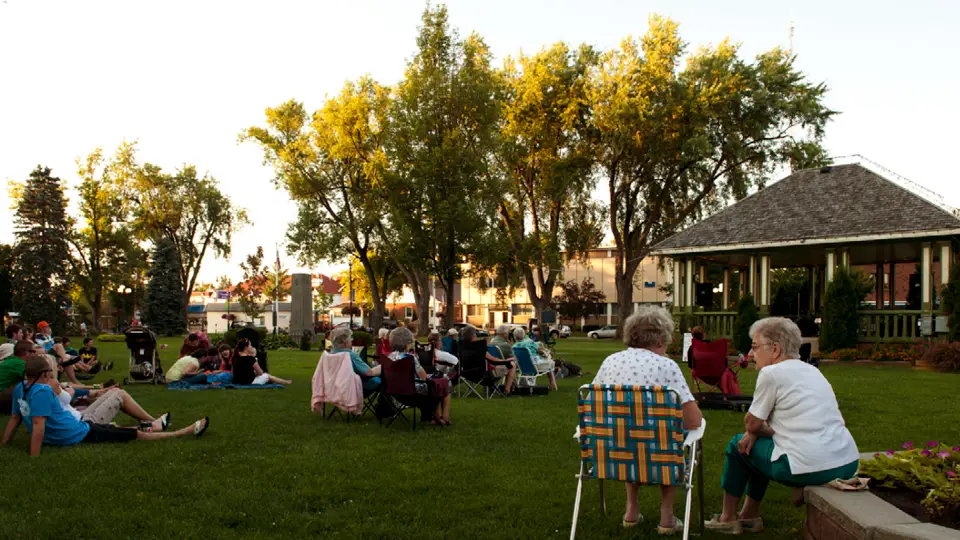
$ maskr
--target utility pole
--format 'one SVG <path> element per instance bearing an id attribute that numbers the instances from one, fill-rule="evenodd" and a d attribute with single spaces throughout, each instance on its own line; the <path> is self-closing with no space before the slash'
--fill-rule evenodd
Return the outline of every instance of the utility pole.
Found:
<path id="1" fill-rule="evenodd" d="M 280 259 L 279 254 L 278 244 L 275 244 L 276 254 L 275 279 L 274 304 L 273 309 L 273 315 L 272 319 L 273 323 L 273 334 L 277 335 L 278 314 L 279 286 Z"/>
<path id="2" fill-rule="evenodd" d="M 349 262 L 348 269 L 348 279 L 350 287 L 349 291 L 350 299 L 349 309 L 350 313 L 350 324 L 349 328 L 353 331 L 353 317 L 354 313 L 353 311 L 354 293 L 355 295 L 352 280 L 352 257 Z"/>

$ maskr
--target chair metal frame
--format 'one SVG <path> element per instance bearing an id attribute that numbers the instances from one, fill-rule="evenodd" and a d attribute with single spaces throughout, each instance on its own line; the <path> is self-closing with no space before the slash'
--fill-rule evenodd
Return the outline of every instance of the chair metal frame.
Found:
<path id="1" fill-rule="evenodd" d="M 683 540 L 689 540 L 693 485 L 696 480 L 701 535 L 704 529 L 703 484 L 703 452 L 700 444 L 706 427 L 706 420 L 702 421 L 700 427 L 684 434 L 682 427 L 682 413 L 680 397 L 676 391 L 667 387 L 604 385 L 582 385 L 578 392 L 578 414 L 579 422 L 575 438 L 581 446 L 580 472 L 575 476 L 578 480 L 570 537 L 575 539 L 584 479 L 598 479 L 601 511 L 606 515 L 606 509 L 603 477 L 609 475 L 606 470 L 597 475 L 596 450 L 591 442 L 594 435 L 623 437 L 622 441 L 637 440 L 647 442 L 667 438 L 674 441 L 670 446 L 677 444 L 677 437 L 683 437 L 681 447 L 683 471 L 680 485 L 686 490 L 686 497 L 683 524 Z M 596 403 L 593 396 L 595 392 L 600 392 L 635 396 L 647 392 L 652 392 L 655 397 L 659 422 L 652 418 L 645 404 L 632 400 L 632 407 L 624 407 L 620 400 L 614 399 L 615 404 Z M 600 414 L 611 414 L 620 416 L 616 428 L 585 426 L 584 421 L 587 413 Z M 627 415 L 633 420 L 639 417 L 645 422 L 643 426 L 626 426 Z M 620 465 L 615 469 L 614 476 L 625 476 L 629 474 L 625 465 Z M 642 461 L 646 463 L 646 444 L 641 444 L 636 447 L 643 452 Z M 635 457 L 626 449 L 620 453 L 624 459 Z M 612 480 L 633 481 L 628 478 L 607 477 Z M 675 453 L 677 448 L 663 449 L 669 453 Z M 664 483 L 646 481 L 641 483 L 647 484 Z M 638 416 L 636 410 L 637 406 L 642 408 Z M 598 445 L 600 451 L 604 451 L 604 445 Z M 672 420 L 663 421 L 671 416 Z"/>
<path id="2" fill-rule="evenodd" d="M 395 360 L 388 358 L 382 362 L 382 385 L 380 394 L 388 399 L 393 409 L 393 415 L 385 419 L 379 419 L 382 427 L 386 421 L 385 427 L 389 427 L 399 418 L 411 423 L 414 431 L 417 429 L 417 407 L 404 404 L 394 396 L 404 397 L 405 395 L 416 396 L 415 391 L 408 394 L 391 394 L 389 391 L 389 377 L 386 371 L 394 369 L 394 364 L 401 362 L 409 362 L 411 375 L 410 384 L 410 388 L 415 388 L 415 376 L 414 365 L 412 353 L 408 353 L 411 357 L 400 360 Z M 412 409 L 412 420 L 407 418 L 403 411 L 408 409 Z"/>
<path id="3" fill-rule="evenodd" d="M 536 386 L 538 377 L 551 374 L 551 369 L 542 370 L 538 369 L 533 361 L 532 356 L 529 350 L 523 347 L 514 346 L 513 349 L 518 366 L 518 373 L 517 377 L 518 381 L 522 379 L 530 386 Z"/>
<path id="4" fill-rule="evenodd" d="M 487 399 L 497 396 L 506 398 L 506 396 L 503 391 L 500 390 L 500 386 L 505 382 L 505 377 L 497 377 L 491 374 L 494 379 L 491 386 L 486 387 Z M 509 361 L 505 360 L 500 352 L 499 348 L 497 346 L 487 344 L 487 352 L 491 355 L 499 359 L 501 365 L 505 365 L 509 363 Z M 488 369 L 488 373 L 491 373 Z"/>

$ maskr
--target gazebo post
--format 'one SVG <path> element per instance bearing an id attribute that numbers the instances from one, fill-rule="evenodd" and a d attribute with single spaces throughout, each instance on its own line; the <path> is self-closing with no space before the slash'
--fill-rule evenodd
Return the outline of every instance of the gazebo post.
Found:
<path id="1" fill-rule="evenodd" d="M 770 300 L 770 255 L 766 254 L 760 254 L 760 310 L 761 314 L 769 314 Z"/>
<path id="2" fill-rule="evenodd" d="M 746 271 L 742 268 L 738 268 L 738 299 L 744 297 L 746 293 L 746 286 L 747 282 L 746 275 Z"/>
<path id="3" fill-rule="evenodd" d="M 941 285 L 947 285 L 951 277 L 952 253 L 952 249 L 951 242 L 945 241 L 940 243 L 940 247 Z"/>
<path id="4" fill-rule="evenodd" d="M 698 282 L 701 284 L 706 283 L 707 278 L 707 274 L 706 270 L 707 264 L 705 263 L 699 263 L 697 268 L 698 272 Z"/>
<path id="5" fill-rule="evenodd" d="M 731 273 L 729 267 L 724 267 L 723 273 L 722 290 L 721 311 L 727 311 L 729 308 L 729 297 L 731 278 Z"/>
<path id="6" fill-rule="evenodd" d="M 897 310 L 896 301 L 897 294 L 896 273 L 896 261 L 890 263 L 889 284 L 889 309 L 893 310 Z"/>
<path id="7" fill-rule="evenodd" d="M 825 285 L 833 281 L 834 275 L 836 268 L 836 254 L 835 249 L 829 247 L 826 251 L 826 258 Z"/>
<path id="8" fill-rule="evenodd" d="M 882 310 L 884 305 L 884 286 L 883 282 L 884 272 L 884 263 L 876 263 L 875 280 L 875 295 L 876 309 Z"/>
<path id="9" fill-rule="evenodd" d="M 693 293 L 693 279 L 694 275 L 693 268 L 694 261 L 692 257 L 686 259 L 685 264 L 684 310 L 688 313 L 692 313 L 694 304 Z"/>
<path id="10" fill-rule="evenodd" d="M 756 255 L 750 255 L 749 262 L 749 290 L 748 292 L 752 297 L 756 305 L 759 301 L 757 291 L 757 259 Z"/>
<path id="11" fill-rule="evenodd" d="M 841 248 L 840 253 L 840 265 L 844 270 L 849 271 L 850 269 L 850 256 L 848 248 Z"/>
<path id="12" fill-rule="evenodd" d="M 673 313 L 679 313 L 683 304 L 682 282 L 683 262 L 680 258 L 673 258 Z"/>
<path id="13" fill-rule="evenodd" d="M 925 242 L 921 244 L 921 308 L 924 313 L 928 313 L 932 311 L 932 300 L 931 296 L 932 288 L 932 247 L 930 242 Z"/>
<path id="14" fill-rule="evenodd" d="M 808 269 L 808 282 L 810 294 L 809 303 L 808 315 L 812 315 L 816 311 L 817 307 L 816 303 L 818 282 L 817 277 L 819 270 L 817 266 L 810 266 Z"/>

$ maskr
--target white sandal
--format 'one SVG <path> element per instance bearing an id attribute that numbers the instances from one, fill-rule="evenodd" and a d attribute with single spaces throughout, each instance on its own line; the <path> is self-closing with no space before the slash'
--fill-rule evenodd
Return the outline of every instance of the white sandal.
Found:
<path id="1" fill-rule="evenodd" d="M 210 421 L 209 417 L 206 417 L 202 420 L 196 421 L 194 424 L 194 435 L 197 437 L 201 436 L 207 429 L 209 427 Z"/>

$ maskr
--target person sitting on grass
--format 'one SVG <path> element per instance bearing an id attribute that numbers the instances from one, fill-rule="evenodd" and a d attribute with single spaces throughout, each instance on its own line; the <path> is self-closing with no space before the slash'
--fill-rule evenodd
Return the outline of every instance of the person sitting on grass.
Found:
<path id="1" fill-rule="evenodd" d="M 34 341 L 36 345 L 43 347 L 47 354 L 51 354 L 56 341 L 52 336 L 52 328 L 46 321 L 42 321 L 37 324 L 37 334 L 35 337 Z"/>
<path id="2" fill-rule="evenodd" d="M 533 363 L 538 372 L 548 372 L 548 376 L 551 390 L 557 390 L 557 385 L 554 373 L 555 363 L 549 358 L 548 353 L 545 349 L 542 344 L 534 341 L 528 336 L 523 328 L 516 328 L 513 333 L 516 342 L 514 347 L 521 347 L 529 351 Z"/>
<path id="3" fill-rule="evenodd" d="M 142 431 L 135 427 L 119 427 L 108 424 L 100 424 L 78 419 L 62 406 L 52 387 L 56 382 L 55 373 L 44 358 L 34 355 L 26 359 L 25 380 L 15 386 L 12 414 L 4 432 L 0 445 L 6 445 L 11 441 L 22 421 L 26 420 L 26 429 L 30 436 L 29 454 L 34 457 L 40 456 L 42 444 L 65 446 L 81 443 L 124 442 L 136 440 L 157 440 L 191 435 L 200 436 L 208 429 L 210 421 L 208 416 L 178 431 Z"/>
<path id="4" fill-rule="evenodd" d="M 202 349 L 200 341 L 199 335 L 195 333 L 190 333 L 186 338 L 180 349 L 179 355 L 180 359 L 187 356 L 194 357 L 198 351 Z"/>
<path id="5" fill-rule="evenodd" d="M 8 415 L 12 409 L 14 386 L 23 380 L 25 371 L 25 358 L 32 355 L 34 344 L 21 340 L 15 346 L 7 343 L 0 346 L 0 414 Z"/>
<path id="6" fill-rule="evenodd" d="M 109 371 L 113 366 L 109 363 L 102 365 L 100 364 L 98 358 L 98 349 L 93 345 L 94 341 L 93 338 L 83 338 L 83 347 L 77 352 L 81 362 L 87 366 L 90 366 L 89 373 L 94 374 L 98 373 L 101 370 Z"/>
<path id="7" fill-rule="evenodd" d="M 682 405 L 683 428 L 690 431 L 701 426 L 702 414 L 677 363 L 665 356 L 667 347 L 672 340 L 674 325 L 672 316 L 660 306 L 639 306 L 637 311 L 626 319 L 623 331 L 623 340 L 628 349 L 613 354 L 604 360 L 592 384 L 597 385 L 663 386 L 678 392 Z M 683 524 L 674 516 L 674 506 L 676 486 L 660 485 L 661 503 L 659 526 L 657 530 L 660 535 L 670 535 L 683 531 Z M 626 483 L 627 500 L 622 525 L 627 528 L 636 526 L 643 518 L 639 511 L 638 496 L 639 484 Z"/>
<path id="8" fill-rule="evenodd" d="M 222 343 L 217 346 L 218 356 L 218 365 L 217 370 L 225 372 L 232 372 L 233 367 L 232 364 L 232 358 L 233 354 L 231 348 L 226 343 Z"/>
<path id="9" fill-rule="evenodd" d="M 256 356 L 257 352 L 249 340 L 244 338 L 239 340 L 233 356 L 233 376 L 232 383 L 239 385 L 252 385 L 277 384 L 288 385 L 293 384 L 291 380 L 283 379 L 273 376 L 263 371 L 259 365 Z"/>
<path id="10" fill-rule="evenodd" d="M 512 350 L 512 345 L 509 341 L 510 335 L 510 327 L 506 325 L 500 325 L 496 330 L 496 336 L 489 341 L 489 345 L 495 346 L 500 354 L 500 358 L 493 362 L 489 362 L 494 366 L 495 373 L 497 377 L 507 376 L 504 387 L 505 394 L 510 394 L 512 390 L 514 381 L 516 377 L 516 364 L 514 360 L 514 354 Z M 503 370 L 507 372 L 502 375 Z"/>
<path id="11" fill-rule="evenodd" d="M 24 330 L 20 325 L 12 323 L 13 324 L 8 325 L 6 329 L 7 342 L 15 345 L 18 341 L 23 340 L 24 336 Z"/>
<path id="12" fill-rule="evenodd" d="M 802 340 L 798 326 L 787 318 L 771 317 L 754 322 L 749 331 L 753 344 L 749 356 L 753 357 L 759 371 L 752 404 L 745 418 L 745 433 L 734 436 L 727 446 L 721 485 L 725 493 L 722 513 L 705 524 L 706 529 L 727 534 L 739 534 L 744 530 L 758 532 L 763 530 L 760 505 L 771 479 L 793 488 L 793 503 L 799 505 L 803 500 L 803 487 L 826 484 L 834 480 L 852 478 L 859 468 L 859 454 L 856 444 L 841 415 L 836 397 L 830 384 L 819 369 L 799 359 L 799 350 Z M 745 493 L 746 498 L 739 513 L 736 508 Z"/>
<path id="13" fill-rule="evenodd" d="M 28 326 L 23 326 L 23 334 L 22 339 L 24 340 L 33 342 L 35 335 L 35 331 L 32 327 Z"/>
<path id="14" fill-rule="evenodd" d="M 389 336 L 392 352 L 389 358 L 393 361 L 397 361 L 409 356 L 413 358 L 414 370 L 417 378 L 414 383 L 416 395 L 414 405 L 421 410 L 421 418 L 428 418 L 432 416 L 431 423 L 444 426 L 450 425 L 450 414 L 451 396 L 448 394 L 441 399 L 430 395 L 427 379 L 428 375 L 420 364 L 416 354 L 411 354 L 411 350 L 415 341 L 414 335 L 409 328 L 399 327 L 390 332 Z"/>
<path id="15" fill-rule="evenodd" d="M 101 367 L 94 364 L 89 364 L 84 362 L 78 351 L 70 347 L 70 340 L 68 336 L 61 338 L 55 338 L 55 346 L 60 345 L 63 350 L 63 357 L 60 361 L 60 367 L 65 368 L 68 366 L 73 366 L 77 379 L 91 379 L 94 374 L 99 373 Z"/>
<path id="16" fill-rule="evenodd" d="M 107 424 L 112 423 L 117 414 L 121 411 L 140 422 L 141 429 L 148 429 L 152 431 L 165 431 L 169 425 L 171 416 L 168 411 L 156 419 L 148 413 L 125 391 L 115 386 L 103 389 L 87 390 L 76 389 L 60 385 L 58 381 L 52 381 L 50 385 L 63 408 L 78 420 L 98 424 Z M 86 398 L 89 402 L 88 407 L 81 412 L 74 408 L 73 403 L 80 398 Z"/>
<path id="17" fill-rule="evenodd" d="M 183 357 L 178 360 L 169 368 L 165 374 L 167 382 L 183 381 L 195 385 L 204 385 L 208 383 L 207 375 L 204 372 L 207 367 L 211 367 L 216 358 L 211 358 L 207 357 L 204 351 L 197 351 L 205 355 L 200 359 L 190 356 Z"/>
<path id="18" fill-rule="evenodd" d="M 381 384 L 381 366 L 371 367 L 360 357 L 360 355 L 352 350 L 352 332 L 349 328 L 341 327 L 333 330 L 330 334 L 332 345 L 331 353 L 348 353 L 351 359 L 354 372 L 361 377 L 362 387 L 365 393 L 373 391 L 379 388 Z"/>

